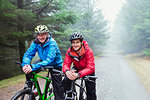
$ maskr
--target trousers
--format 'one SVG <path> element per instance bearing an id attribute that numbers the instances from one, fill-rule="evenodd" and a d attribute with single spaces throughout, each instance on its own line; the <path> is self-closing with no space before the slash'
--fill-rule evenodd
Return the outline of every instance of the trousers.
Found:
<path id="1" fill-rule="evenodd" d="M 94 79 L 89 79 L 95 82 L 87 81 L 85 81 L 86 88 L 87 94 L 87 100 L 97 100 L 96 91 L 96 80 Z M 66 77 L 63 79 L 63 84 L 64 90 L 65 92 L 71 90 L 71 85 L 73 81 L 69 79 Z M 94 74 L 91 74 L 91 76 L 95 76 L 95 72 Z"/>

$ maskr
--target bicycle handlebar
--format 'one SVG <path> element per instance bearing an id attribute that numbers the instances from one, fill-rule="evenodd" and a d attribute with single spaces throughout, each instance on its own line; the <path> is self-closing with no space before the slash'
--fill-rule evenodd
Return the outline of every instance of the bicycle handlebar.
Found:
<path id="1" fill-rule="evenodd" d="M 87 79 L 85 78 L 89 79 L 90 78 L 97 79 L 97 77 L 95 76 L 88 76 L 88 75 L 83 78 Z"/>
<path id="2" fill-rule="evenodd" d="M 44 66 L 39 69 L 41 71 L 45 71 L 45 69 L 53 69 L 55 67 L 53 66 Z M 19 65 L 21 67 L 22 67 L 22 63 L 18 61 L 15 61 L 15 63 Z"/>
<path id="3" fill-rule="evenodd" d="M 61 71 L 60 70 L 52 69 L 52 71 L 60 73 L 58 74 L 52 74 L 55 75 L 63 77 L 65 74 Z"/>
<path id="4" fill-rule="evenodd" d="M 88 76 L 88 75 L 83 77 L 83 78 L 79 78 L 79 79 L 82 79 L 86 81 L 90 81 L 96 83 L 92 80 L 91 79 L 97 79 L 97 77 L 96 76 Z M 60 70 L 52 69 L 53 71 L 58 72 L 59 74 L 53 74 L 59 76 L 59 75 L 63 77 L 65 74 L 61 71 Z M 90 79 L 90 78 L 92 78 Z"/>

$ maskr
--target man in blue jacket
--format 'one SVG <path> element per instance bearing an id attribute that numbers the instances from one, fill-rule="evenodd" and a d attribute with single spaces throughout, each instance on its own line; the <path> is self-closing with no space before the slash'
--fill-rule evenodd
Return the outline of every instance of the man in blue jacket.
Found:
<path id="1" fill-rule="evenodd" d="M 47 27 L 48 26 L 43 25 L 39 25 L 35 28 L 36 38 L 25 53 L 23 57 L 23 61 L 22 64 L 24 73 L 26 73 L 27 80 L 29 80 L 29 73 L 38 69 L 43 66 L 54 66 L 54 68 L 58 70 L 62 70 L 62 59 L 61 54 L 58 47 L 56 42 L 52 37 Z M 62 86 L 62 80 L 60 76 L 53 75 L 55 72 L 52 71 L 51 73 L 53 84 L 54 82 L 53 86 L 54 90 L 55 100 L 64 100 Z M 40 59 L 41 60 L 37 63 L 31 64 L 31 60 L 35 55 L 37 51 Z"/>

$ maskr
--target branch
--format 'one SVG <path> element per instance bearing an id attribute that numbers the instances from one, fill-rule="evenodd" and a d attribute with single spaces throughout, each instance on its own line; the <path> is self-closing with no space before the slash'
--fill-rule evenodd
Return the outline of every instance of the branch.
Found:
<path id="1" fill-rule="evenodd" d="M 35 3 L 39 3 L 37 2 L 34 2 L 30 3 L 23 5 L 23 7 L 28 6 Z"/>
<path id="2" fill-rule="evenodd" d="M 51 0 L 50 1 L 47 5 L 46 5 L 38 12 L 36 16 L 38 17 L 38 15 L 39 15 L 47 8 L 51 1 L 52 3 L 52 0 Z"/>

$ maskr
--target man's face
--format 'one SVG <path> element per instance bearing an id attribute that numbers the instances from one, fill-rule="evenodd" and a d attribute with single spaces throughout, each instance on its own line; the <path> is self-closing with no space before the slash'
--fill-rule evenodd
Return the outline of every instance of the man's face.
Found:
<path id="1" fill-rule="evenodd" d="M 38 40 L 42 43 L 44 43 L 47 37 L 48 33 L 39 33 L 37 36 Z"/>
<path id="2" fill-rule="evenodd" d="M 80 46 L 81 48 L 82 42 L 79 40 L 81 39 L 75 39 L 77 40 L 72 40 L 72 46 L 74 50 L 79 50 Z"/>

